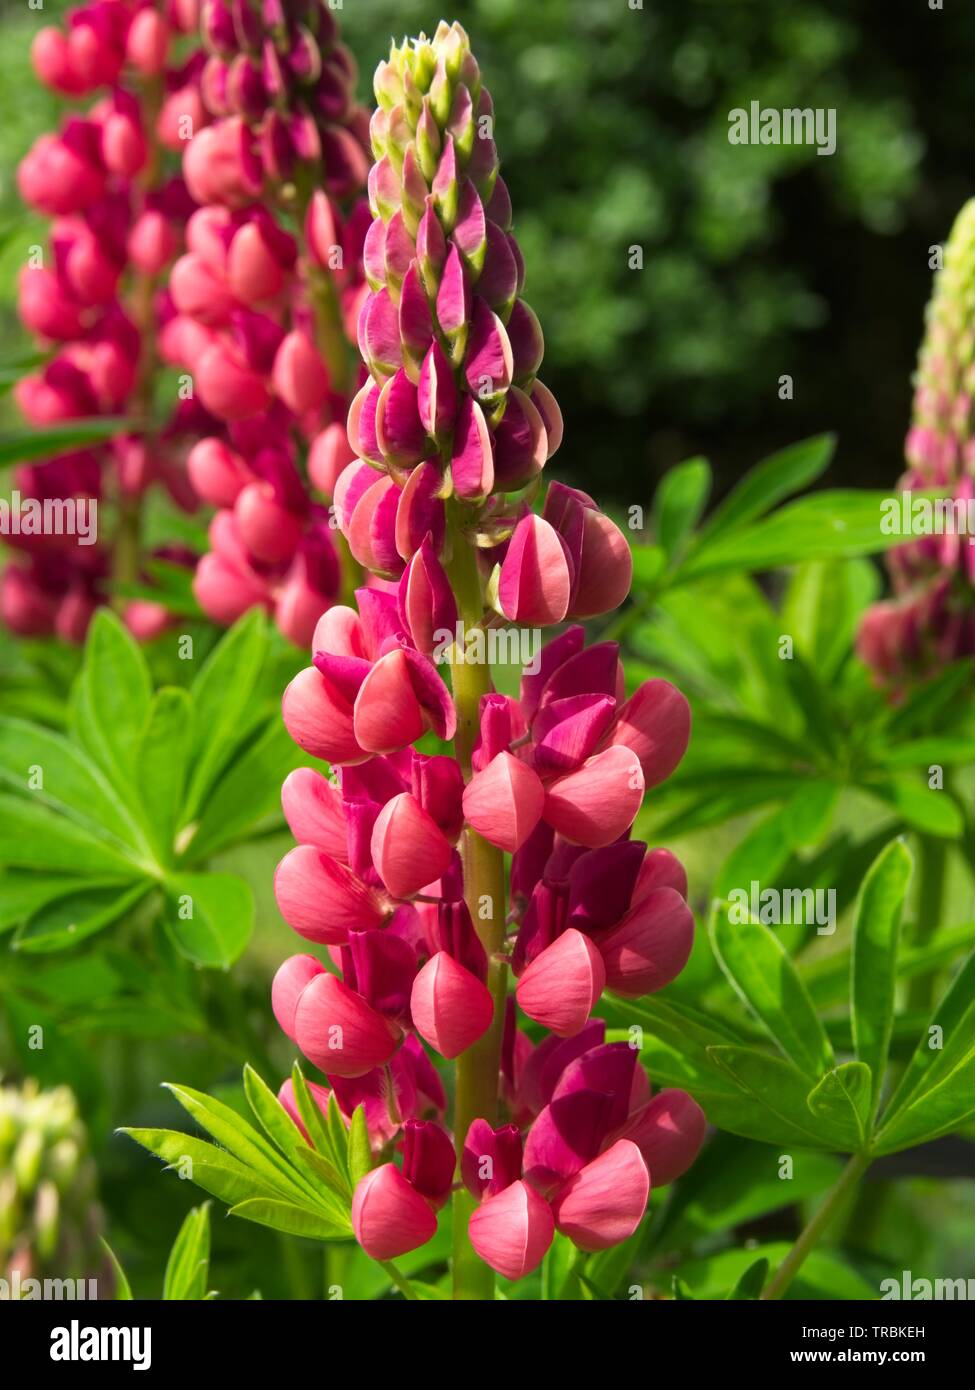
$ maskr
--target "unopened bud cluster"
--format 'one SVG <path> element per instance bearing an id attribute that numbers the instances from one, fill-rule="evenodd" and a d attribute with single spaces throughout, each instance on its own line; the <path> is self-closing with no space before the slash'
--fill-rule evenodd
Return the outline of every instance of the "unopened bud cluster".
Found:
<path id="1" fill-rule="evenodd" d="M 960 517 L 975 514 L 975 203 L 972 199 L 961 210 L 945 246 L 943 268 L 937 273 L 917 369 L 912 423 L 905 442 L 907 468 L 898 485 L 900 493 L 918 493 L 926 489 L 946 492 Z M 858 635 L 858 650 L 880 682 L 897 690 L 957 659 L 975 655 L 975 549 L 969 529 L 952 526 L 941 534 L 926 535 L 890 551 L 887 561 L 894 596 L 869 608 Z"/>
<path id="2" fill-rule="evenodd" d="M 0 1275 L 10 1286 L 17 1275 L 22 1282 L 46 1276 L 85 1278 L 100 1264 L 97 1248 L 101 1219 L 97 1201 L 94 1163 L 88 1154 L 87 1137 L 73 1093 L 64 1085 L 43 1091 L 30 1080 L 21 1086 L 0 1085 Z"/>
<path id="3" fill-rule="evenodd" d="M 281 801 L 297 845 L 278 866 L 274 888 L 281 912 L 297 934 L 329 952 L 330 969 L 311 953 L 291 957 L 276 974 L 271 1001 L 280 1026 L 328 1081 L 314 1092 L 322 1105 L 333 1092 L 343 1115 L 364 1104 L 377 1166 L 356 1187 L 351 1217 L 359 1242 L 376 1259 L 394 1258 L 429 1241 L 449 1192 L 462 1182 L 479 1200 L 467 1230 L 480 1258 L 511 1279 L 535 1269 L 558 1228 L 585 1250 L 603 1249 L 630 1236 L 644 1214 L 651 1182 L 668 1183 L 691 1163 L 704 1137 L 704 1114 L 682 1091 L 652 1095 L 636 1052 L 625 1043 L 608 1043 L 593 1010 L 605 988 L 633 997 L 660 989 L 684 969 L 694 930 L 683 869 L 670 853 L 629 838 L 646 789 L 668 778 L 685 752 L 691 723 L 686 699 L 666 680 L 647 681 L 626 699 L 619 649 L 613 641 L 587 646 L 579 624 L 553 634 L 515 697 L 496 692 L 487 675 L 478 696 L 463 692 L 464 652 L 455 650 L 451 690 L 431 658 L 435 632 L 507 620 L 547 627 L 613 610 L 628 593 L 631 568 L 626 540 L 588 496 L 554 482 L 539 513 L 529 503 L 562 433 L 558 406 L 537 378 L 543 347 L 537 319 L 521 298 L 523 270 L 493 138 L 492 106 L 462 28 L 442 24 L 434 36 L 395 49 L 377 71 L 370 198 L 373 217 L 362 252 L 370 289 L 359 316 L 359 343 L 370 377 L 352 402 L 347 429 L 354 457 L 334 487 L 337 517 L 358 563 L 386 583 L 357 590 L 357 609 L 336 604 L 321 616 L 311 640 L 313 661 L 284 692 L 283 718 L 295 742 L 336 769 L 336 781 L 304 768 L 287 778 Z M 458 1129 L 430 1054 L 458 1060 L 495 1038 L 492 1112 Z M 508 902 L 485 901 L 471 851 L 478 847 L 500 863 L 511 854 Z M 497 990 L 498 964 L 517 979 L 513 994 Z M 488 952 L 484 920 L 508 925 Z M 296 1117 L 289 1082 L 281 1102 Z"/>

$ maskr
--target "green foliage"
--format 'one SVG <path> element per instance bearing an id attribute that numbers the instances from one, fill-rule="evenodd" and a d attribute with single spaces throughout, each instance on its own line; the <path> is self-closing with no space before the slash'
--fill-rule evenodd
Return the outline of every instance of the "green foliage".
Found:
<path id="1" fill-rule="evenodd" d="M 275 705 L 260 697 L 262 673 L 268 665 L 266 623 L 260 611 L 250 612 L 219 642 L 189 689 L 168 685 L 154 692 L 146 657 L 116 616 L 103 608 L 93 622 L 73 694 L 69 734 L 13 717 L 0 719 L 0 800 L 6 808 L 0 839 L 0 859 L 8 868 L 0 880 L 0 928 L 15 928 L 15 950 L 48 953 L 72 948 L 122 919 L 149 895 L 158 925 L 170 935 L 179 953 L 196 965 L 226 969 L 239 957 L 249 939 L 254 913 L 251 889 L 241 879 L 207 868 L 212 854 L 246 838 L 276 815 L 281 776 L 303 759 L 281 726 Z"/>
<path id="2" fill-rule="evenodd" d="M 326 1117 L 321 1114 L 296 1063 L 293 1072 L 294 1096 L 306 1133 L 297 1127 L 257 1073 L 248 1065 L 244 1071 L 244 1089 L 251 1111 L 267 1138 L 219 1100 L 173 1084 L 168 1088 L 196 1122 L 216 1143 L 204 1142 L 173 1131 L 129 1128 L 121 1130 L 203 1189 L 229 1205 L 231 1214 L 287 1234 L 323 1241 L 341 1241 L 351 1238 L 351 1197 L 357 1181 L 373 1167 L 363 1109 L 359 1106 L 347 1128 L 331 1096 Z"/>

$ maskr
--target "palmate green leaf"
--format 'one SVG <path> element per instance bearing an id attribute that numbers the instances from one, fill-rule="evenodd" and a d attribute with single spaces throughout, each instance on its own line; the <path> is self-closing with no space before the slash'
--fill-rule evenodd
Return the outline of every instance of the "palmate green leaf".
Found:
<path id="1" fill-rule="evenodd" d="M 809 1077 L 817 1078 L 834 1065 L 833 1054 L 825 1033 L 796 969 L 781 943 L 769 928 L 751 919 L 733 924 L 727 903 L 715 903 L 710 920 L 709 931 L 713 949 L 720 965 L 738 995 L 764 1027 L 785 1056 Z"/>
<path id="2" fill-rule="evenodd" d="M 881 584 L 876 566 L 863 559 L 853 559 L 845 562 L 808 563 L 797 567 L 790 580 L 782 601 L 781 620 L 782 631 L 793 636 L 796 648 L 826 682 L 831 681 L 849 655 L 862 612 L 877 596 Z"/>
<path id="3" fill-rule="evenodd" d="M 65 737 L 50 730 L 16 718 L 2 718 L 0 722 L 0 782 L 34 800 L 63 814 L 137 862 L 147 857 L 147 843 L 135 817 L 124 807 L 101 769 Z"/>
<path id="4" fill-rule="evenodd" d="M 798 1142 L 805 1147 L 833 1150 L 838 1144 L 823 1131 L 822 1124 L 811 1113 L 806 1102 L 809 1088 L 807 1079 L 793 1064 L 754 1048 L 716 1046 L 708 1050 L 716 1064 L 724 1068 L 737 1085 L 775 1119 L 777 1128 L 771 1130 L 771 1137 L 782 1142 Z M 733 1124 L 716 1121 L 733 1132 L 753 1137 L 740 1127 L 740 1121 Z"/>
<path id="5" fill-rule="evenodd" d="M 675 556 L 700 519 L 709 496 L 712 482 L 711 468 L 706 459 L 698 457 L 685 461 L 668 470 L 658 486 L 654 497 L 652 518 L 655 538 L 669 560 Z"/>
<path id="6" fill-rule="evenodd" d="M 193 724 L 190 751 L 191 776 L 188 790 L 186 812 L 188 821 L 196 816 L 207 793 L 240 737 L 240 732 L 265 655 L 266 645 L 266 619 L 261 609 L 253 608 L 228 631 L 205 662 L 191 689 L 193 705 Z"/>
<path id="7" fill-rule="evenodd" d="M 854 925 L 852 971 L 852 1030 L 857 1059 L 869 1067 L 872 1079 L 870 1115 L 875 1114 L 884 1077 L 893 1022 L 898 935 L 901 916 L 913 866 L 912 858 L 903 841 L 896 840 L 880 853 L 865 877 L 858 900 Z"/>
<path id="8" fill-rule="evenodd" d="M 853 1152 L 860 1152 L 866 1145 L 870 1133 L 872 1082 L 870 1070 L 863 1062 L 848 1062 L 828 1072 L 810 1093 L 807 1100 L 810 1111 L 822 1122 L 831 1141 Z"/>
<path id="9" fill-rule="evenodd" d="M 686 583 L 702 577 L 739 569 L 762 572 L 799 563 L 878 553 L 901 542 L 901 538 L 883 533 L 880 528 L 881 504 L 886 494 L 861 490 L 823 491 L 786 505 L 767 518 L 739 529 L 704 536 L 679 570 L 674 582 Z"/>
<path id="10" fill-rule="evenodd" d="M 890 744 L 895 744 L 921 730 L 938 732 L 939 726 L 943 726 L 945 713 L 955 701 L 964 698 L 970 687 L 973 669 L 973 659 L 966 658 L 952 664 L 907 694 L 899 704 L 887 706 L 884 722 Z"/>
<path id="11" fill-rule="evenodd" d="M 294 1152 L 299 1163 L 307 1168 L 330 1191 L 336 1194 L 347 1209 L 352 1195 L 352 1190 L 345 1174 L 334 1166 L 325 1156 L 317 1151 L 299 1144 Z"/>
<path id="12" fill-rule="evenodd" d="M 310 1143 L 315 1150 L 334 1162 L 335 1158 L 331 1137 L 323 1116 L 311 1093 L 299 1064 L 296 1060 L 292 1068 L 292 1083 L 295 1102 Z M 342 1158 L 344 1164 L 345 1149 L 343 1145 Z"/>
<path id="13" fill-rule="evenodd" d="M 117 1131 L 130 1137 L 164 1161 L 168 1167 L 190 1178 L 199 1187 L 211 1195 L 231 1205 L 253 1197 L 276 1198 L 278 1191 L 253 1170 L 226 1151 L 211 1143 L 177 1131 L 158 1129 L 124 1127 Z"/>
<path id="14" fill-rule="evenodd" d="M 22 924 L 48 904 L 82 891 L 111 887 L 117 892 L 122 890 L 115 881 L 101 881 L 85 876 L 73 876 L 35 873 L 12 870 L 0 875 L 0 933 Z"/>
<path id="15" fill-rule="evenodd" d="M 901 945 L 897 958 L 897 979 L 903 981 L 950 966 L 975 945 L 975 921 L 937 931 L 926 941 L 918 945 Z M 849 994 L 850 947 L 844 948 L 802 964 L 801 973 L 811 998 L 818 1009 L 830 1008 L 848 1001 Z M 971 987 L 975 992 L 975 979 Z"/>
<path id="16" fill-rule="evenodd" d="M 939 1003 L 925 1029 L 909 1065 L 885 1108 L 884 1121 L 889 1121 L 919 1090 L 943 1055 L 943 1049 L 931 1048 L 931 1028 L 938 1027 L 942 1039 L 975 1035 L 975 1020 L 971 1017 L 975 1009 L 975 953 L 965 961 Z"/>
<path id="17" fill-rule="evenodd" d="M 963 766 L 975 762 L 975 739 L 958 736 L 928 736 L 896 744 L 880 746 L 876 751 L 878 761 L 892 767 L 928 768 L 934 764 Z"/>
<path id="18" fill-rule="evenodd" d="M 968 1027 L 957 1031 L 925 1079 L 925 1083 L 914 1092 L 909 1102 L 882 1127 L 877 1138 L 876 1153 L 881 1155 L 926 1142 L 950 1133 L 975 1116 L 975 1030 L 971 1027 L 974 1011 L 967 1016 Z"/>
<path id="19" fill-rule="evenodd" d="M 186 859 L 200 861 L 244 836 L 255 826 L 274 813 L 280 814 L 281 782 L 294 768 L 308 764 L 309 759 L 290 737 L 279 716 L 275 714 L 263 733 L 243 753 L 236 757 L 205 799 L 198 824 L 186 852 Z"/>
<path id="20" fill-rule="evenodd" d="M 762 461 L 748 472 L 714 511 L 702 530 L 702 536 L 711 539 L 724 533 L 736 530 L 764 515 L 780 502 L 816 481 L 827 468 L 835 450 L 836 436 L 825 434 L 793 444 Z"/>
<path id="21" fill-rule="evenodd" d="M 176 873 L 166 881 L 165 925 L 181 954 L 194 963 L 208 967 L 228 969 L 242 953 L 250 937 L 254 922 L 254 898 L 250 886 L 240 878 L 228 873 Z"/>
<path id="22" fill-rule="evenodd" d="M 153 697 L 137 751 L 137 786 L 145 824 L 157 861 L 164 865 L 171 863 L 182 803 L 191 712 L 191 703 L 187 691 L 174 687 L 164 687 Z"/>
<path id="23" fill-rule="evenodd" d="M 285 1233 L 323 1241 L 337 1241 L 350 1239 L 353 1233 L 351 1223 L 344 1225 L 331 1221 L 313 1209 L 276 1199 L 250 1198 L 231 1207 L 229 1214 L 260 1224 Z"/>
<path id="24" fill-rule="evenodd" d="M 760 1297 L 767 1278 L 769 1267 L 769 1262 L 767 1256 L 758 1259 L 743 1272 L 727 1296 L 728 1301 L 755 1301 Z"/>
<path id="25" fill-rule="evenodd" d="M 287 1161 L 290 1175 L 305 1191 L 310 1200 L 344 1217 L 347 1207 L 346 1200 L 336 1204 L 327 1193 L 323 1192 L 320 1183 L 313 1182 L 295 1162 L 303 1149 L 308 1153 L 313 1153 L 303 1144 L 300 1132 L 286 1111 L 258 1074 L 247 1064 L 244 1069 L 244 1088 L 249 1105 L 268 1137 L 277 1147 Z M 340 1182 L 327 1184 L 344 1198 L 345 1193 Z"/>
<path id="26" fill-rule="evenodd" d="M 916 1134 L 926 1137 L 929 1127 L 936 1124 L 941 1132 L 949 1132 L 964 1120 L 970 1103 L 975 1110 L 971 1049 L 975 1043 L 975 955 L 971 955 L 957 974 L 927 1025 L 899 1085 L 885 1108 L 880 1136 L 881 1153 L 904 1147 L 903 1136 Z M 930 1042 L 940 1038 L 943 1047 L 932 1047 Z M 905 1142 L 924 1142 L 920 1137 Z"/>
<path id="27" fill-rule="evenodd" d="M 206 1298 L 209 1271 L 210 1243 L 209 1203 L 204 1203 L 187 1214 L 170 1252 L 165 1272 L 162 1298 L 167 1301 L 200 1301 Z"/>
<path id="28" fill-rule="evenodd" d="M 655 1248 L 667 1251 L 689 1247 L 699 1241 L 701 1237 L 722 1232 L 763 1217 L 786 1206 L 812 1198 L 831 1187 L 841 1172 L 841 1162 L 833 1156 L 804 1148 L 790 1148 L 791 1176 L 787 1179 L 782 1176 L 780 1147 L 746 1140 L 729 1133 L 717 1133 L 673 1191 L 673 1195 L 660 1220 L 651 1224 L 649 1234 Z"/>
<path id="29" fill-rule="evenodd" d="M 116 849 L 105 839 L 89 831 L 79 823 L 27 797 L 0 793 L 0 863 L 6 867 L 35 869 L 77 875 L 88 873 L 94 878 L 125 883 L 141 877 L 145 870 L 121 848 Z"/>
<path id="30" fill-rule="evenodd" d="M 884 782 L 874 782 L 864 785 L 864 790 L 887 806 L 895 810 L 900 818 L 913 829 L 941 838 L 959 839 L 964 829 L 964 818 L 958 805 L 947 791 L 930 789 L 926 783 L 926 773 L 915 772 L 893 776 Z"/>
<path id="31" fill-rule="evenodd" d="M 152 889 L 152 882 L 147 879 L 128 888 L 122 888 L 118 885 L 86 887 L 45 905 L 20 927 L 14 939 L 15 950 L 31 953 L 53 953 L 74 947 L 128 914 Z"/>
<path id="32" fill-rule="evenodd" d="M 100 766 L 118 792 L 132 805 L 135 801 L 136 753 L 150 707 L 152 687 L 148 666 L 140 648 L 119 618 L 107 606 L 98 609 L 92 621 L 86 642 L 83 668 L 77 683 L 73 730 L 76 738 Z"/>
<path id="33" fill-rule="evenodd" d="M 173 1083 L 165 1083 L 167 1089 L 201 1127 L 277 1194 L 300 1204 L 309 1199 L 310 1184 L 293 1167 L 263 1136 L 244 1121 L 238 1113 L 213 1097 Z"/>

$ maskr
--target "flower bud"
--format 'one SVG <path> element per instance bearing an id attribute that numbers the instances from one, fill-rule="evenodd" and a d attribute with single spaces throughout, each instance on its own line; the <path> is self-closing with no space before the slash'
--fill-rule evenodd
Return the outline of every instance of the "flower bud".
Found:
<path id="1" fill-rule="evenodd" d="M 437 1219 L 430 1206 L 394 1164 L 388 1163 L 367 1173 L 357 1185 L 352 1204 L 352 1222 L 357 1241 L 372 1259 L 387 1260 L 399 1257 L 427 1243 L 436 1233 Z"/>
<path id="2" fill-rule="evenodd" d="M 554 1234 L 553 1214 L 548 1202 L 524 1181 L 518 1180 L 481 1204 L 470 1216 L 468 1232 L 472 1245 L 481 1259 L 505 1278 L 517 1280 L 532 1272 L 538 1267 L 548 1250 Z"/>
<path id="3" fill-rule="evenodd" d="M 327 971 L 310 979 L 298 999 L 294 1016 L 295 1040 L 302 1053 L 326 1074 L 354 1078 L 388 1062 L 399 1045 L 402 1035 L 398 1027 L 366 1002 L 360 995 Z"/>

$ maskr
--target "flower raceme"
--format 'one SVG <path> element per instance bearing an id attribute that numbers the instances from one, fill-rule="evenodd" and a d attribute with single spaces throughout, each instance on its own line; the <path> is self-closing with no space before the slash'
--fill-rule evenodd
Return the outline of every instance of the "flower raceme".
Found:
<path id="1" fill-rule="evenodd" d="M 671 775 L 688 745 L 688 702 L 667 680 L 649 680 L 628 695 L 617 643 L 586 644 L 583 626 L 563 621 L 609 613 L 628 595 L 632 564 L 624 537 L 587 494 L 555 481 L 535 511 L 543 467 L 562 439 L 558 405 L 536 376 L 542 355 L 541 328 L 521 297 L 524 273 L 493 137 L 492 106 L 462 28 L 442 24 L 433 38 L 394 49 L 376 73 L 369 197 L 373 217 L 361 250 L 368 290 L 358 317 L 358 342 L 369 376 L 350 405 L 347 461 L 334 481 L 334 518 L 369 579 L 353 607 L 335 603 L 318 618 L 311 638 L 312 662 L 283 693 L 283 721 L 301 749 L 332 764 L 334 781 L 303 767 L 285 781 L 281 805 L 297 844 L 278 865 L 274 891 L 285 921 L 320 952 L 286 959 L 275 977 L 271 1000 L 279 1026 L 325 1077 L 318 1103 L 333 1093 L 345 1118 L 363 1103 L 376 1164 L 355 1191 L 351 1220 L 362 1247 L 377 1260 L 391 1259 L 430 1240 L 451 1186 L 455 1222 L 482 1261 L 510 1279 L 531 1273 L 559 1229 L 587 1251 L 623 1241 L 643 1218 L 651 1182 L 666 1184 L 691 1163 L 704 1137 L 704 1115 L 684 1092 L 651 1093 L 635 1050 L 607 1041 L 594 1010 L 605 987 L 633 998 L 665 987 L 686 964 L 694 935 L 685 874 L 675 857 L 630 837 L 645 793 Z M 510 623 L 552 629 L 513 697 L 496 691 L 487 670 L 471 677 L 465 636 L 455 635 L 445 667 L 434 663 L 444 633 Z M 469 1069 L 476 1057 L 486 1109 L 449 1117 L 430 1054 Z M 507 914 L 496 897 L 511 855 Z M 286 1085 L 281 1104 L 299 1121 Z"/>
<path id="2" fill-rule="evenodd" d="M 210 532 L 210 549 L 197 570 L 195 594 L 208 616 L 227 624 L 256 604 L 272 611 L 282 632 L 298 645 L 307 645 L 319 617 L 339 595 L 341 572 L 327 509 L 339 475 L 353 457 L 345 432 L 358 307 L 365 292 L 361 250 L 370 212 L 364 199 L 368 114 L 354 102 L 355 67 L 325 0 L 284 0 L 261 4 L 246 0 L 206 0 L 201 9 L 201 33 L 207 56 L 201 75 L 201 95 L 210 119 L 185 149 L 184 177 L 200 207 L 188 221 L 186 253 L 173 266 L 169 284 L 173 311 L 163 333 L 163 351 L 168 360 L 191 371 L 195 392 L 221 425 L 198 445 L 189 459 L 190 477 L 201 499 L 219 509 Z"/>
<path id="3" fill-rule="evenodd" d="M 944 267 L 936 275 L 934 291 L 926 313 L 926 331 L 919 358 L 912 422 L 905 443 L 907 469 L 898 486 L 898 492 L 948 489 L 957 515 L 971 517 L 975 492 L 975 369 L 972 360 L 975 331 L 975 200 L 971 200 L 961 209 L 944 249 Z M 975 653 L 975 554 L 967 527 L 952 527 L 943 534 L 923 535 L 889 551 L 887 561 L 894 597 L 870 606 L 857 635 L 860 655 L 881 683 L 896 690 L 952 661 Z"/>
<path id="4" fill-rule="evenodd" d="M 150 415 L 155 373 L 154 344 L 167 307 L 160 287 L 165 270 L 182 248 L 182 228 L 195 205 L 171 163 L 170 152 L 181 151 L 183 124 L 201 125 L 205 118 L 198 92 L 202 56 L 187 37 L 196 25 L 194 0 L 177 0 L 166 6 L 117 0 L 103 0 L 69 13 L 65 28 L 41 28 L 31 50 L 37 76 L 51 89 L 72 100 L 95 98 L 87 111 L 68 115 L 58 131 L 41 136 L 19 165 L 18 186 L 26 204 L 52 219 L 49 251 L 22 271 L 19 286 L 19 317 L 50 355 L 43 368 L 16 383 L 14 398 L 29 423 L 39 428 L 100 415 Z M 194 401 L 179 402 L 165 426 L 119 435 L 109 443 L 21 468 L 15 480 L 21 496 L 34 499 L 108 499 L 131 511 L 149 486 L 163 484 L 180 507 L 193 508 L 196 499 L 185 477 L 185 452 L 198 431 L 213 423 Z M 22 535 L 17 539 L 25 557 L 4 572 L 0 602 L 4 621 L 17 632 L 81 640 L 96 604 L 105 600 L 107 579 L 140 580 L 137 563 L 122 571 L 122 547 L 113 561 L 110 544 L 80 545 L 76 536 Z M 143 600 L 129 603 L 124 616 L 137 636 L 150 637 L 166 624 L 166 609 Z M 159 557 L 184 564 L 190 557 L 172 551 Z"/>

